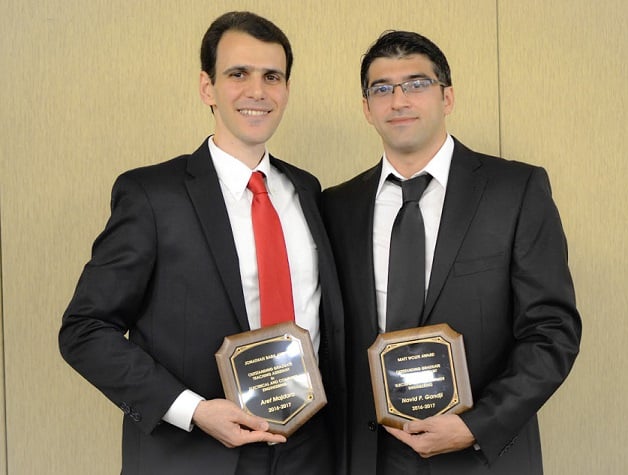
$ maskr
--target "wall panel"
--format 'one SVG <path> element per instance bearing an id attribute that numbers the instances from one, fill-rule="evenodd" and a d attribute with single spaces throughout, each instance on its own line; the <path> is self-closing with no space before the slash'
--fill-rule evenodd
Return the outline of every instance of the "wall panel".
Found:
<path id="1" fill-rule="evenodd" d="M 628 333 L 625 317 L 628 306 L 628 256 L 626 242 L 628 227 L 628 189 L 625 184 L 628 173 L 625 141 L 628 122 L 626 89 L 628 46 L 628 4 L 624 1 L 606 0 L 598 2 L 533 0 L 524 2 L 499 1 L 499 42 L 501 126 L 502 148 L 505 156 L 544 165 L 550 173 L 555 198 L 560 208 L 570 246 L 570 260 L 584 325 L 581 354 L 567 382 L 541 412 L 542 432 L 547 474 L 627 473 L 628 467 L 626 417 L 621 408 L 622 395 L 628 390 L 628 379 L 624 368 L 628 363 L 628 354 L 625 350 Z"/>
<path id="2" fill-rule="evenodd" d="M 2 86 L 0 95 L 0 212 L 6 402 L 6 430 L 9 474 L 92 475 L 119 473 L 120 412 L 60 360 L 56 339 L 61 316 L 94 240 L 107 218 L 109 194 L 115 176 L 129 168 L 165 160 L 177 154 L 192 151 L 212 129 L 211 115 L 198 99 L 198 49 L 202 35 L 213 17 L 230 9 L 250 9 L 273 19 L 291 37 L 296 57 L 289 109 L 270 147 L 277 155 L 316 172 L 325 186 L 334 184 L 377 162 L 381 151 L 379 140 L 362 117 L 359 86 L 359 61 L 367 46 L 386 28 L 404 28 L 421 31 L 441 45 L 452 63 L 457 105 L 450 122 L 452 132 L 471 146 L 495 154 L 499 149 L 496 1 L 397 1 L 383 9 L 380 1 L 282 0 L 233 0 L 184 2 L 100 0 L 6 0 L 0 8 Z"/>
<path id="3" fill-rule="evenodd" d="M 5 411 L 6 411 L 5 396 L 4 356 L 4 344 L 3 313 L 2 284 L 2 240 L 1 217 L 1 212 L 0 214 L 0 475 L 6 475 L 6 424 Z M 2 155 L 0 155 L 0 162 L 2 158 Z M 0 171 L 2 171 L 1 166 Z"/>

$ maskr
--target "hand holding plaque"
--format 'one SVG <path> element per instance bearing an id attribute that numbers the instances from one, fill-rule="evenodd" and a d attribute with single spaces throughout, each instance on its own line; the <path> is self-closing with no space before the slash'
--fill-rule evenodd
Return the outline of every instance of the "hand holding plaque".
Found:
<path id="1" fill-rule="evenodd" d="M 292 322 L 287 322 L 251 331 L 225 337 L 223 344 L 215 355 L 226 398 L 238 404 L 244 411 L 267 420 L 270 427 L 268 431 L 288 437 L 300 427 L 325 405 L 327 401 L 308 331 L 301 328 Z"/>
<path id="2" fill-rule="evenodd" d="M 446 324 L 434 325 L 380 334 L 368 351 L 371 376 L 378 423 L 401 429 L 406 421 L 425 418 L 435 415 L 449 413 L 460 413 L 470 409 L 473 405 L 462 335 L 454 331 Z"/>

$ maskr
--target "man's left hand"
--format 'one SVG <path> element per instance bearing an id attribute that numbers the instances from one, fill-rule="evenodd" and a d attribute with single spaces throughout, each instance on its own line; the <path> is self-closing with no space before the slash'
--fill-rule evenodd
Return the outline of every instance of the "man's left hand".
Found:
<path id="1" fill-rule="evenodd" d="M 422 457 L 427 458 L 436 455 L 466 449 L 475 443 L 474 437 L 466 425 L 458 415 L 450 414 L 432 416 L 425 419 L 406 422 L 403 430 L 384 426 L 389 433 L 409 446 Z"/>

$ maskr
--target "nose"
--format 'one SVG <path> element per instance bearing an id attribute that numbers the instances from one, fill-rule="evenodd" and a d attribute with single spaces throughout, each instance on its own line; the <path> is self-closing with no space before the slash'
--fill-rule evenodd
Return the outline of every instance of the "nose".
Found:
<path id="1" fill-rule="evenodd" d="M 247 94 L 248 96 L 257 100 L 262 100 L 265 96 L 265 86 L 264 77 L 261 75 L 251 75 L 250 79 L 248 83 Z"/>
<path id="2" fill-rule="evenodd" d="M 397 109 L 407 107 L 409 101 L 407 97 L 400 84 L 396 84 L 393 88 L 392 99 L 392 108 Z"/>

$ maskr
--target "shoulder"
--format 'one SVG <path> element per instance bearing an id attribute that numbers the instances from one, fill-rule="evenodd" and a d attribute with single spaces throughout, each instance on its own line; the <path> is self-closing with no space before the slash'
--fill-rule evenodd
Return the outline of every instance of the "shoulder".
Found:
<path id="1" fill-rule="evenodd" d="M 454 138 L 455 142 L 454 153 L 452 160 L 452 171 L 461 168 L 470 168 L 485 176 L 490 184 L 496 186 L 506 186 L 527 187 L 530 182 L 549 183 L 549 179 L 546 171 L 543 167 L 521 161 L 485 154 L 472 150 Z"/>
<path id="2" fill-rule="evenodd" d="M 295 166 L 289 163 L 272 156 L 270 158 L 272 166 L 273 166 L 289 178 L 295 187 L 304 189 L 311 192 L 320 193 L 321 187 L 319 180 L 311 173 L 301 168 Z"/>
<path id="3" fill-rule="evenodd" d="M 324 191 L 322 197 L 322 207 L 324 218 L 330 228 L 335 227 L 345 228 L 346 223 L 350 220 L 356 219 L 360 221 L 368 219 L 368 215 L 374 205 L 376 191 L 381 173 L 381 161 L 379 164 L 338 185 L 329 188 Z"/>
<path id="4" fill-rule="evenodd" d="M 182 183 L 186 178 L 204 175 L 213 170 L 213 167 L 206 138 L 201 144 L 193 153 L 180 155 L 171 159 L 145 166 L 132 169 L 123 173 L 118 177 L 117 181 L 124 182 L 135 182 L 144 186 L 159 185 L 163 186 Z"/>
<path id="5" fill-rule="evenodd" d="M 117 177 L 112 187 L 111 198 L 111 206 L 123 203 L 134 202 L 155 202 L 160 199 L 168 199 L 167 197 L 179 196 L 183 194 L 187 177 L 186 168 L 189 155 L 183 155 L 163 162 L 136 168 L 124 172 Z"/>
<path id="6" fill-rule="evenodd" d="M 378 164 L 371 168 L 364 171 L 352 178 L 337 185 L 327 188 L 323 193 L 324 197 L 331 200 L 342 199 L 347 196 L 351 196 L 359 192 L 372 186 L 377 186 L 381 172 L 381 160 Z"/>
<path id="7" fill-rule="evenodd" d="M 135 181 L 139 183 L 146 183 L 156 181 L 172 179 L 180 175 L 184 175 L 186 170 L 187 162 L 191 155 L 182 155 L 163 162 L 136 168 L 126 171 L 119 176 L 117 180 L 126 180 Z"/>

